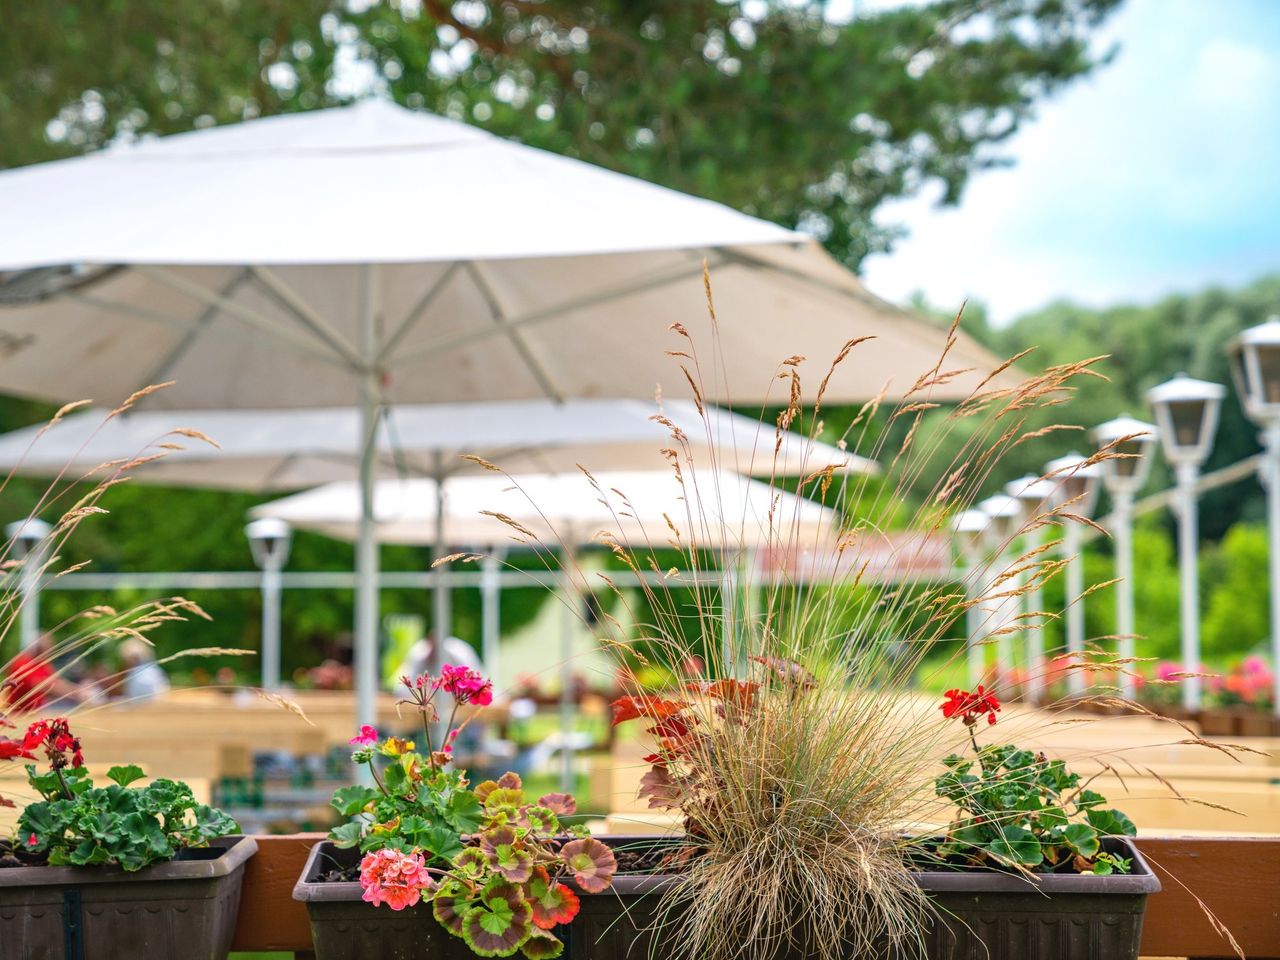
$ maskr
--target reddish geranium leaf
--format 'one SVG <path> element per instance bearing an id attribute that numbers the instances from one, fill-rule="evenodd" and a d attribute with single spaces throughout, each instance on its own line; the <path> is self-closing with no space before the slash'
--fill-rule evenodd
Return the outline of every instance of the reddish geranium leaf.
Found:
<path id="1" fill-rule="evenodd" d="M 491 793 L 498 788 L 498 783 L 493 780 L 486 780 L 475 786 L 473 792 L 477 800 L 483 805 L 486 800 Z"/>
<path id="2" fill-rule="evenodd" d="M 741 681 L 733 678 L 727 678 L 716 681 L 692 683 L 687 686 L 705 696 L 713 698 L 745 708 L 750 708 L 754 702 L 755 694 L 759 687 L 757 683 Z"/>
<path id="3" fill-rule="evenodd" d="M 533 924 L 548 931 L 557 925 L 571 922 L 578 912 L 580 907 L 579 899 L 573 891 L 562 883 L 551 883 L 546 869 L 538 866 L 528 888 L 533 912 Z"/>
<path id="4" fill-rule="evenodd" d="M 520 776 L 516 773 L 508 771 L 501 776 L 497 782 L 497 786 L 502 789 L 518 790 L 522 789 L 522 782 Z"/>
<path id="5" fill-rule="evenodd" d="M 535 927 L 530 932 L 530 936 L 521 947 L 521 951 L 528 960 L 551 960 L 562 955 L 564 947 L 563 942 L 549 932 Z"/>
<path id="6" fill-rule="evenodd" d="M 688 705 L 685 701 L 670 700 L 653 695 L 624 696 L 612 703 L 613 717 L 613 725 L 642 717 L 657 721 L 661 721 L 684 710 Z"/>
<path id="7" fill-rule="evenodd" d="M 463 915 L 470 906 L 470 902 L 466 897 L 460 884 L 450 881 L 441 885 L 432 899 L 434 917 L 445 929 L 456 936 L 462 936 Z"/>
<path id="8" fill-rule="evenodd" d="M 548 793 L 539 798 L 538 804 L 547 808 L 558 816 L 566 816 L 574 814 L 577 810 L 576 801 L 572 795 L 565 793 Z"/>
<path id="9" fill-rule="evenodd" d="M 589 893 L 600 893 L 609 887 L 617 867 L 616 860 L 612 851 L 607 845 L 594 838 L 581 838 L 565 844 L 561 851 L 561 856 L 574 875 L 574 880 L 583 891 Z"/>

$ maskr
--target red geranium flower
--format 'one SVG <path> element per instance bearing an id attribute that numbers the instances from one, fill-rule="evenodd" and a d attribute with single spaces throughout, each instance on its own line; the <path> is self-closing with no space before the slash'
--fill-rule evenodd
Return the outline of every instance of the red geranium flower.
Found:
<path id="1" fill-rule="evenodd" d="M 957 689 L 946 691 L 945 699 L 940 708 L 945 718 L 958 718 L 968 726 L 974 725 L 980 717 L 985 714 L 989 725 L 996 723 L 996 714 L 1002 707 L 993 691 L 986 690 L 980 683 L 974 692 Z"/>

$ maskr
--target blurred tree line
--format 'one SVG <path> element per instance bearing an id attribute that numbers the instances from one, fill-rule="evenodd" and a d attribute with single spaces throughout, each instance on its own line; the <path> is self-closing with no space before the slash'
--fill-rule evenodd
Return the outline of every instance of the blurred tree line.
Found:
<path id="1" fill-rule="evenodd" d="M 1091 454 L 1090 428 L 1123 413 L 1151 422 L 1145 391 L 1179 372 L 1227 385 L 1219 429 L 1205 472 L 1226 466 L 1261 451 L 1256 428 L 1243 416 L 1224 350 L 1235 334 L 1280 312 L 1280 275 L 1271 275 L 1236 290 L 1214 287 L 1195 294 L 1169 296 L 1151 305 L 1124 305 L 1094 310 L 1062 301 L 1025 316 L 1003 328 L 992 328 L 979 304 L 965 310 L 965 328 L 1003 357 L 1034 350 L 1020 365 L 1025 372 L 1099 355 L 1108 357 L 1094 368 L 1107 379 L 1087 378 L 1062 405 L 1034 412 L 1025 425 L 1029 431 L 1058 423 L 1079 429 L 1038 437 L 1011 450 L 983 490 L 987 495 L 1023 473 L 1041 474 L 1046 462 L 1073 450 Z M 1253 476 L 1205 494 L 1200 501 L 1203 648 L 1209 658 L 1230 657 L 1258 647 L 1269 635 L 1264 491 Z M 1137 631 L 1149 639 L 1144 649 L 1152 656 L 1175 657 L 1178 647 L 1178 588 L 1173 516 L 1166 510 L 1148 514 L 1139 521 L 1135 544 Z M 1113 592 L 1097 592 L 1085 605 L 1088 636 L 1115 634 Z M 1094 541 L 1086 550 L 1087 583 L 1101 583 L 1114 577 L 1110 542 L 1104 538 Z M 942 428 L 939 414 L 924 428 L 940 432 L 939 462 L 949 463 L 967 429 Z M 1168 488 L 1174 478 L 1158 451 L 1144 494 Z M 1062 589 L 1060 579 L 1046 593 L 1049 609 L 1061 609 Z M 1103 516 L 1111 507 L 1104 491 L 1095 515 Z M 1061 623 L 1050 624 L 1049 635 L 1061 639 Z M 930 306 L 918 297 L 916 307 L 927 312 Z"/>

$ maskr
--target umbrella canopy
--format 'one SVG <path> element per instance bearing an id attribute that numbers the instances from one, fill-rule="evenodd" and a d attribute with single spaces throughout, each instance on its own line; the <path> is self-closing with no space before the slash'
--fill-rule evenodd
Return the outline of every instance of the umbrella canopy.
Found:
<path id="1" fill-rule="evenodd" d="M 176 427 L 193 427 L 218 442 L 218 448 L 195 442 L 143 466 L 133 474 L 139 482 L 266 492 L 305 488 L 356 477 L 360 444 L 360 411 L 355 408 L 318 408 L 309 410 L 139 411 L 106 419 L 106 411 L 90 410 L 70 415 L 48 430 L 39 425 L 0 435 L 0 471 L 32 476 L 79 476 L 102 464 L 151 452 Z M 659 449 L 670 442 L 670 428 L 652 419 L 658 407 L 649 401 L 613 399 L 567 401 L 561 404 L 540 400 L 461 404 L 405 405 L 385 409 L 378 433 L 378 474 L 389 477 L 446 476 L 483 469 L 462 455 L 478 455 L 511 473 L 570 471 L 579 463 L 593 470 L 656 469 L 665 464 Z M 832 465 L 856 473 L 875 471 L 875 463 L 830 445 L 785 431 L 776 453 L 774 427 L 710 405 L 701 415 L 691 401 L 676 399 L 662 404 L 661 414 L 687 436 L 696 463 L 749 474 L 795 476 Z"/>
<path id="2" fill-rule="evenodd" d="M 54 399 L 119 398 L 158 380 L 178 380 L 153 405 L 219 408 L 325 406 L 348 402 L 363 371 L 376 368 L 379 398 L 395 403 L 589 396 L 650 397 L 659 378 L 673 395 L 686 389 L 683 378 L 660 354 L 670 322 L 680 320 L 711 350 L 702 285 L 703 259 L 710 264 L 720 322 L 719 351 L 732 382 L 707 384 L 708 394 L 752 401 L 769 389 L 779 360 L 794 353 L 810 357 L 815 383 L 840 345 L 852 337 L 877 336 L 853 352 L 829 387 L 830 399 L 864 400 L 891 379 L 890 396 L 899 395 L 936 363 L 947 335 L 937 328 L 875 297 L 809 238 L 713 203 L 502 139 L 461 123 L 370 100 L 351 107 L 255 120 L 0 173 L 0 201 L 7 227 L 0 236 L 0 271 L 23 271 L 3 285 L 1 380 L 7 391 Z M 953 350 L 951 365 L 976 370 L 932 391 L 934 399 L 963 396 L 996 364 L 987 352 L 962 335 Z"/>
<path id="3" fill-rule="evenodd" d="M 750 548 L 784 543 L 817 544 L 838 531 L 839 513 L 816 502 L 777 489 L 765 483 L 728 472 L 700 471 L 686 473 L 683 487 L 669 470 L 594 473 L 595 484 L 581 472 L 545 475 L 508 476 L 488 475 L 458 478 L 447 485 L 443 526 L 448 544 L 490 548 L 512 543 L 514 529 L 489 514 L 502 513 L 532 532 L 543 544 L 575 546 L 594 543 L 602 529 L 632 547 L 665 547 L 671 535 L 666 521 L 669 516 L 686 543 L 691 539 L 700 547 Z M 260 505 L 249 511 L 256 518 L 271 517 L 340 539 L 355 540 L 360 520 L 360 493 L 355 483 L 334 483 Z M 385 543 L 418 544 L 435 543 L 437 488 L 430 478 L 378 482 L 373 502 L 378 540 Z"/>
<path id="4" fill-rule="evenodd" d="M 888 396 L 898 396 L 936 363 L 948 335 L 871 295 L 810 238 L 702 200 L 504 140 L 458 123 L 369 100 L 348 108 L 255 120 L 0 173 L 0 273 L 0 376 L 6 391 L 53 399 L 119 398 L 144 385 L 171 379 L 178 385 L 147 399 L 152 406 L 221 408 L 312 407 L 359 400 L 363 529 L 357 547 L 356 672 L 360 722 L 372 720 L 377 676 L 376 546 L 371 516 L 379 409 L 390 403 L 653 395 L 655 380 L 667 379 L 670 393 L 686 391 L 685 379 L 661 355 L 673 319 L 683 323 L 703 347 L 704 393 L 709 399 L 756 400 L 775 393 L 778 358 L 799 353 L 813 358 L 812 384 L 841 345 L 853 337 L 875 336 L 853 352 L 827 387 L 829 401 L 866 399 L 889 381 Z M 976 368 L 931 388 L 933 400 L 966 395 L 996 362 L 972 341 L 960 335 L 952 347 L 949 367 Z M 701 285 L 704 260 L 716 275 L 718 325 L 708 319 Z"/>

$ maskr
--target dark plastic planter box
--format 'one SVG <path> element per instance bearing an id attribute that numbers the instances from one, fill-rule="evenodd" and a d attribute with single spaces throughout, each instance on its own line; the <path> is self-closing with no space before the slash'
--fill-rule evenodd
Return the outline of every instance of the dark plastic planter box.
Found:
<path id="1" fill-rule="evenodd" d="M 1146 897 L 1161 887 L 1141 855 L 1127 840 L 1108 840 L 1107 849 L 1133 858 L 1133 874 L 1120 876 L 1045 875 L 1034 885 L 1016 876 L 989 871 L 916 873 L 920 885 L 933 896 L 940 918 L 927 933 L 929 960 L 1137 960 Z M 326 865 L 355 863 L 355 852 L 339 850 L 326 842 L 313 848 L 293 897 L 307 903 L 317 960 L 351 960 L 374 956 L 410 960 L 471 960 L 474 956 L 461 940 L 442 931 L 425 904 L 398 913 L 362 902 L 360 884 L 316 882 Z M 557 931 L 567 943 L 567 960 L 663 960 L 678 954 L 669 944 L 679 941 L 678 920 L 659 926 L 661 893 L 673 882 L 668 876 L 616 876 L 611 892 L 581 896 L 581 909 L 568 931 Z M 611 845 L 653 843 L 655 837 L 605 837 Z M 802 950 L 781 954 L 776 960 L 805 960 Z"/>
<path id="2" fill-rule="evenodd" d="M 156 865 L 129 874 L 116 867 L 23 867 L 0 869 L 0 960 L 226 960 L 238 913 L 244 864 L 257 850 L 252 837 L 227 837 L 215 841 L 205 850 L 189 851 L 190 858 Z"/>

